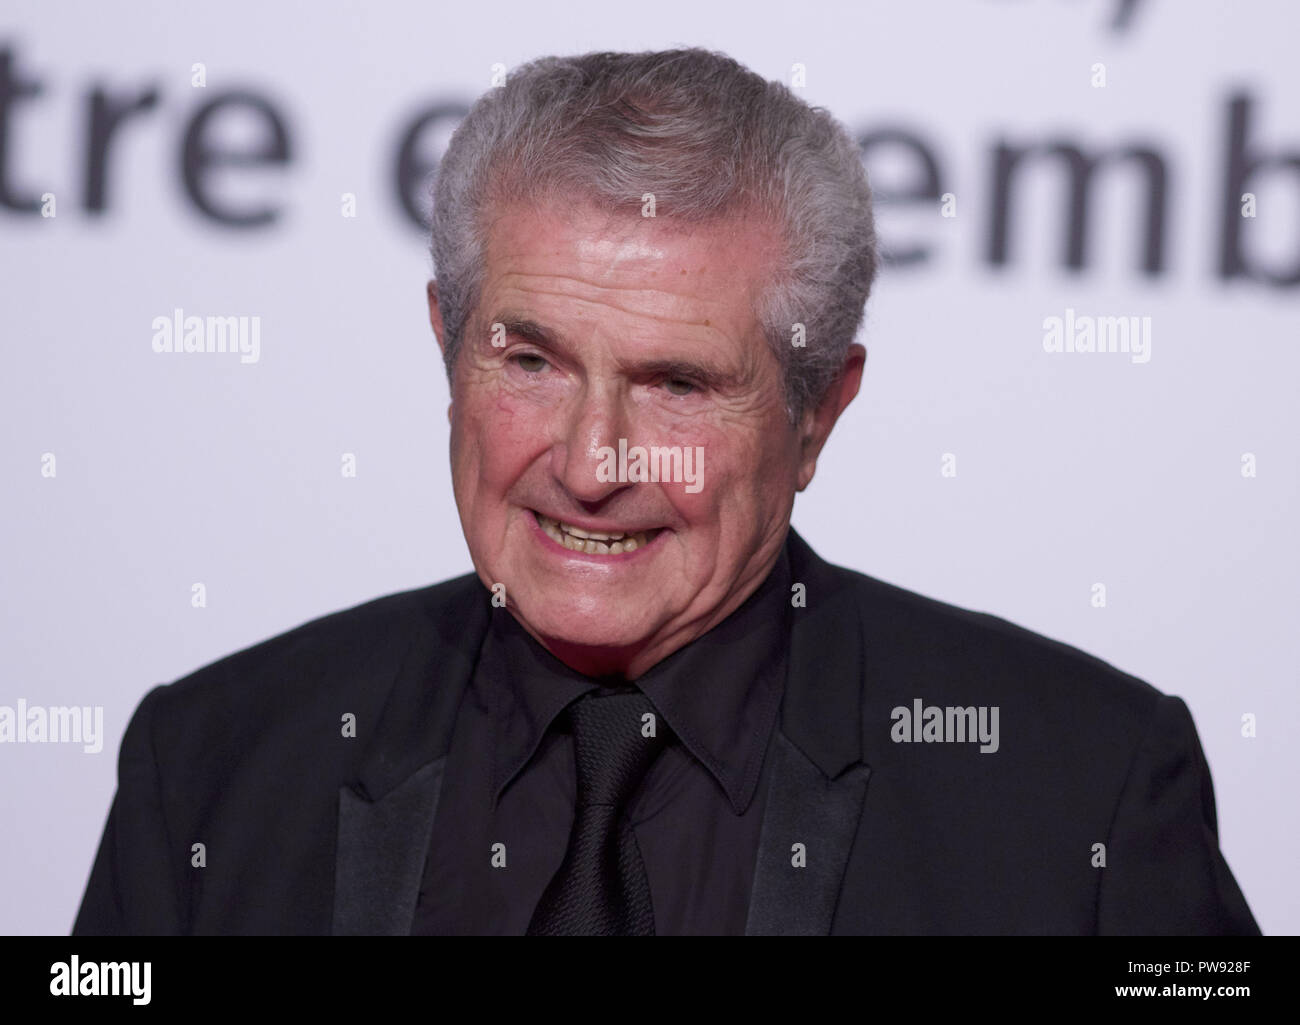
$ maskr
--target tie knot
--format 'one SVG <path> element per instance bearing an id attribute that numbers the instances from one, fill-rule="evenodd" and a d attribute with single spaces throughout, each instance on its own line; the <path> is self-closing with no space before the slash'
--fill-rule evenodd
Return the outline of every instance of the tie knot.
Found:
<path id="1" fill-rule="evenodd" d="M 604 691 L 588 694 L 574 703 L 568 711 L 573 734 L 577 779 L 577 802 L 579 806 L 602 804 L 621 806 L 631 797 L 665 742 L 665 728 L 648 697 L 638 689 L 613 692 Z"/>

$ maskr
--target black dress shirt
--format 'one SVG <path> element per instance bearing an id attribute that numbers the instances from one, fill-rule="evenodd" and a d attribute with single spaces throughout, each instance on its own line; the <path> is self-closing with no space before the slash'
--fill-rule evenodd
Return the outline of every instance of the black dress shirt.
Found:
<path id="1" fill-rule="evenodd" d="M 761 772 L 785 685 L 791 586 L 788 553 L 784 550 L 763 584 L 728 618 L 633 681 L 649 698 L 671 736 L 626 809 L 647 870 L 657 935 L 744 934 L 766 794 Z M 572 827 L 577 784 L 572 744 L 563 710 L 577 698 L 613 680 L 588 678 L 563 665 L 531 637 L 506 609 L 496 609 L 456 721 L 412 932 L 427 935 L 523 935 L 540 896 L 562 861 Z"/>

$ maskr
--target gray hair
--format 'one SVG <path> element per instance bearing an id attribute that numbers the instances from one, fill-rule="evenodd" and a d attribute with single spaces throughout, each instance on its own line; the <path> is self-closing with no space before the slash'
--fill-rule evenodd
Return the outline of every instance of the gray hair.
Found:
<path id="1" fill-rule="evenodd" d="M 778 227 L 786 253 L 754 312 L 782 369 L 787 410 L 792 422 L 822 398 L 841 367 L 859 327 L 878 263 L 870 190 L 860 154 L 843 126 L 822 108 L 811 107 L 779 82 L 768 82 L 724 54 L 697 49 L 635 53 L 594 53 L 573 57 L 547 57 L 525 64 L 475 103 L 456 130 L 439 167 L 433 193 L 431 244 L 443 320 L 445 361 L 450 379 L 467 321 L 479 299 L 488 211 L 495 202 L 578 199 L 612 213 L 640 211 L 644 193 L 654 194 L 657 214 L 698 224 L 757 213 Z M 796 344 L 796 326 L 802 324 L 805 338 Z"/>

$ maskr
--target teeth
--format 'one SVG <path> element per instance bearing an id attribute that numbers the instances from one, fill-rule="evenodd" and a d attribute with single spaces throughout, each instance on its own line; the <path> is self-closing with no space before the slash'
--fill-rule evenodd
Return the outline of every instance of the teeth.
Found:
<path id="1" fill-rule="evenodd" d="M 555 541 L 567 549 L 587 554 L 610 555 L 629 553 L 645 546 L 658 531 L 643 531 L 630 534 L 617 531 L 604 532 L 587 530 L 569 525 L 538 513 L 537 519 L 544 532 Z"/>

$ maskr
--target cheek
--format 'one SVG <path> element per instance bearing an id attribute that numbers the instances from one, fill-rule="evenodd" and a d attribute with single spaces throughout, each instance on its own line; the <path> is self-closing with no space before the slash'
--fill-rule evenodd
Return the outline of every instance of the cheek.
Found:
<path id="1" fill-rule="evenodd" d="M 689 494 L 681 484 L 666 489 L 674 507 L 683 520 L 713 538 L 712 544 L 731 537 L 742 542 L 770 519 L 771 510 L 780 504 L 787 486 L 784 467 L 784 452 L 769 437 L 754 429 L 738 430 L 733 424 L 726 427 L 693 432 L 691 443 L 703 449 L 702 491 Z"/>
<path id="2" fill-rule="evenodd" d="M 516 396 L 497 390 L 467 388 L 458 393 L 452 435 L 454 472 L 459 486 L 468 494 L 500 496 L 514 484 L 526 469 L 546 448 L 548 413 L 536 404 L 519 402 Z"/>

